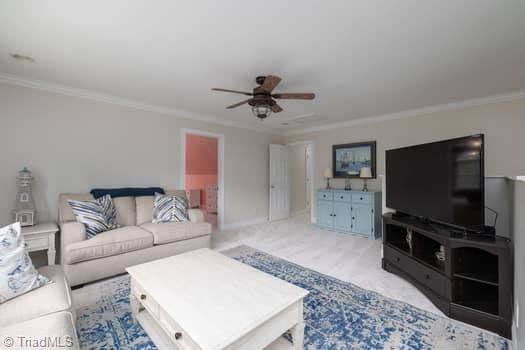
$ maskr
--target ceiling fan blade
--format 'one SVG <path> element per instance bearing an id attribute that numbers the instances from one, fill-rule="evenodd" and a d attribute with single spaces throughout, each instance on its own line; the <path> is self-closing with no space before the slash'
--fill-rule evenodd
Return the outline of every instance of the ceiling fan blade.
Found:
<path id="1" fill-rule="evenodd" d="M 249 96 L 252 96 L 253 94 L 254 93 L 241 91 L 228 89 L 216 88 L 212 88 L 213 91 L 217 91 L 226 92 L 242 94 Z"/>
<path id="2" fill-rule="evenodd" d="M 271 106 L 271 109 L 273 113 L 278 113 L 282 111 L 283 109 L 276 103 Z"/>
<path id="3" fill-rule="evenodd" d="M 273 98 L 282 99 L 294 99 L 307 100 L 311 100 L 315 98 L 315 94 L 313 93 L 278 93 L 272 95 Z"/>
<path id="4" fill-rule="evenodd" d="M 265 79 L 263 84 L 258 88 L 257 89 L 262 92 L 266 92 L 269 93 L 280 83 L 282 79 L 278 76 L 268 75 Z"/>
<path id="5" fill-rule="evenodd" d="M 228 109 L 230 109 L 235 108 L 244 104 L 248 103 L 251 99 L 247 99 L 247 100 L 225 107 Z"/>

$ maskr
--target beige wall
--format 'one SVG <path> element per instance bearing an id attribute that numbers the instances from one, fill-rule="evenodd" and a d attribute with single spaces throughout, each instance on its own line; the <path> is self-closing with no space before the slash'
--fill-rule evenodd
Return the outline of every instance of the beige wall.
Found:
<path id="1" fill-rule="evenodd" d="M 486 176 L 511 176 L 525 174 L 525 163 L 523 156 L 525 148 L 525 99 L 466 108 L 427 115 L 359 125 L 297 135 L 287 136 L 287 142 L 292 142 L 304 140 L 313 140 L 315 144 L 315 171 L 314 176 L 316 189 L 323 186 L 322 173 L 326 167 L 331 167 L 331 148 L 333 144 L 338 144 L 373 140 L 377 140 L 377 160 L 378 174 L 384 174 L 384 151 L 388 149 L 479 133 L 485 133 L 486 169 Z M 371 188 L 380 189 L 380 181 L 370 181 Z M 359 180 L 352 180 L 354 188 L 361 188 L 363 182 Z M 338 187 L 344 187 L 344 180 L 333 180 L 333 184 Z"/>
<path id="2" fill-rule="evenodd" d="M 302 211 L 307 208 L 306 181 L 306 145 L 290 145 L 289 150 L 291 178 L 291 213 Z"/>
<path id="3" fill-rule="evenodd" d="M 524 215 L 525 211 L 525 181 L 515 181 L 514 188 L 514 246 L 515 261 L 514 282 L 514 292 L 515 304 L 520 306 L 519 315 L 515 314 L 515 322 L 518 320 L 519 328 L 514 327 L 514 335 L 513 340 L 515 345 L 515 349 L 517 350 L 519 344 L 523 348 L 525 348 L 525 279 L 523 271 L 525 264 L 525 219 Z"/>
<path id="4" fill-rule="evenodd" d="M 55 219 L 57 212 L 57 197 L 59 192 L 87 192 L 93 187 L 141 186 L 158 185 L 168 188 L 178 188 L 180 172 L 180 162 L 181 128 L 193 128 L 225 135 L 225 223 L 229 224 L 266 217 L 268 213 L 268 143 L 283 143 L 283 137 L 243 129 L 228 127 L 104 103 L 0 83 L 0 128 L 2 132 L 0 139 L 0 224 L 6 224 L 11 221 L 10 213 L 16 197 L 16 172 L 25 165 L 32 169 L 35 177 L 34 194 L 40 220 Z"/>

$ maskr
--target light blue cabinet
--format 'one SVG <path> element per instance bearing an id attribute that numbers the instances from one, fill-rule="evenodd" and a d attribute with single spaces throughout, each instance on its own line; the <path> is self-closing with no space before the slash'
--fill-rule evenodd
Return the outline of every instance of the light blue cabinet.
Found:
<path id="1" fill-rule="evenodd" d="M 351 221 L 347 219 L 351 214 L 352 208 L 350 204 L 351 203 L 347 203 L 335 201 L 333 203 L 334 227 L 334 229 L 340 231 L 351 231 Z"/>
<path id="2" fill-rule="evenodd" d="M 317 192 L 317 224 L 319 227 L 345 233 L 358 234 L 370 237 L 375 239 L 381 237 L 381 192 L 349 191 L 330 189 L 322 189 Z"/>
<path id="3" fill-rule="evenodd" d="M 318 221 L 319 226 L 326 227 L 332 227 L 333 225 L 333 205 L 331 201 L 319 201 L 318 204 L 318 218 L 317 223 Z"/>

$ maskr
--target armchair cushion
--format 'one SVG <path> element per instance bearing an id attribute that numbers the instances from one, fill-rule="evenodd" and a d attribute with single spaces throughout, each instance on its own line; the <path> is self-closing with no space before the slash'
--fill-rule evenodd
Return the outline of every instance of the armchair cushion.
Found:
<path id="1" fill-rule="evenodd" d="M 57 350 L 66 349 L 70 349 L 74 350 L 79 349 L 78 339 L 76 333 L 74 325 L 75 321 L 73 315 L 69 312 L 59 312 L 44 316 L 0 328 L 0 334 L 11 337 L 16 340 L 13 346 L 9 347 L 6 346 L 5 349 L 27 349 L 28 347 L 20 346 L 19 337 L 24 337 L 29 340 L 34 339 L 42 339 L 52 337 L 58 339 L 56 343 L 50 345 L 44 348 Z"/>
<path id="2" fill-rule="evenodd" d="M 39 273 L 54 282 L 29 292 L 0 305 L 0 327 L 28 320 L 45 315 L 61 311 L 69 311 L 72 305 L 70 290 L 62 270 L 58 265 L 46 266 L 39 269 Z"/>

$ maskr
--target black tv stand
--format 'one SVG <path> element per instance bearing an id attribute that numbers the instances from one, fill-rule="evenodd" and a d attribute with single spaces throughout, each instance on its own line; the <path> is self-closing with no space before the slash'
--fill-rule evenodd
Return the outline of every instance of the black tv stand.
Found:
<path id="1" fill-rule="evenodd" d="M 392 217 L 395 218 L 404 219 L 402 218 L 407 218 L 412 217 L 408 214 L 407 214 L 400 212 L 394 212 L 393 214 L 392 212 Z"/>
<path id="2" fill-rule="evenodd" d="M 497 333 L 510 339 L 512 321 L 513 261 L 511 243 L 508 239 L 492 235 L 490 239 L 476 235 L 464 235 L 464 231 L 456 232 L 451 228 L 437 224 L 425 222 L 409 216 L 396 216 L 387 213 L 383 218 L 383 256 L 382 265 L 384 270 L 397 274 L 410 282 L 421 291 L 446 315 L 459 320 Z M 444 260 L 438 259 L 436 255 L 441 249 L 444 253 Z"/>

